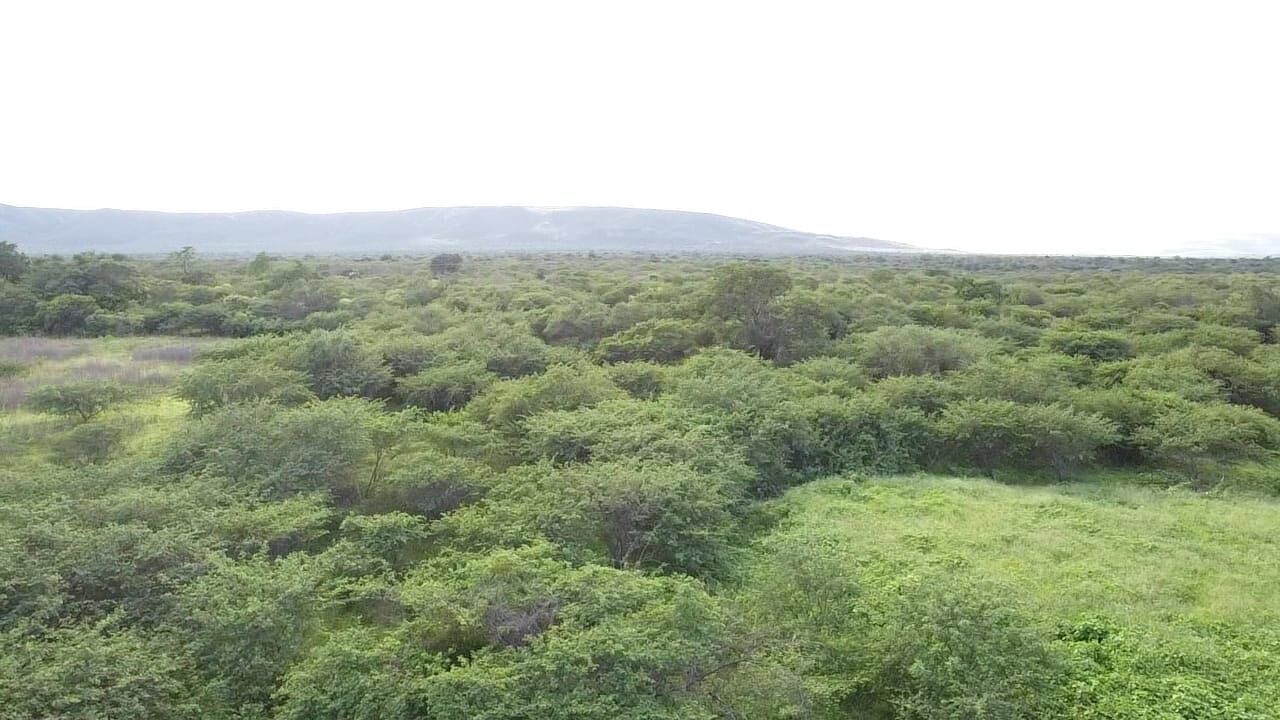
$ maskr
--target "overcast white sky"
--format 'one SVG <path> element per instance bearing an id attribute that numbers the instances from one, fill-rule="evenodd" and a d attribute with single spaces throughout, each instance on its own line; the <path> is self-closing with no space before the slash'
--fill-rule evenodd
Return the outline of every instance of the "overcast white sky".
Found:
<path id="1" fill-rule="evenodd" d="M 612 205 L 698 210 L 739 216 L 801 229 L 975 250 L 1065 252 L 1149 252 L 1237 233 L 1280 233 L 1280 2 L 796 2 L 486 2 L 85 1 L 15 0 L 0 4 L 0 203 L 37 206 L 212 211 L 274 208 L 321 212 L 467 204 Z"/>

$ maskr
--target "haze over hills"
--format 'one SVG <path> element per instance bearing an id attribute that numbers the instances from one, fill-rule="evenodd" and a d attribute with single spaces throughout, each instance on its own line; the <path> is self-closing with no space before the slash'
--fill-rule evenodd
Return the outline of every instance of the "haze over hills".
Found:
<path id="1" fill-rule="evenodd" d="M 909 245 L 875 239 L 807 233 L 743 219 L 696 212 L 600 207 L 541 208 L 510 206 L 420 208 L 400 211 L 315 214 L 279 211 L 223 213 L 171 213 L 140 211 L 47 209 L 0 205 L 0 239 L 15 243 L 28 253 L 63 254 L 91 250 L 132 254 L 167 253 L 188 245 L 206 253 L 252 253 L 264 250 L 288 254 L 382 253 L 387 252 L 678 252 L 771 255 L 796 254 L 828 254 L 861 251 L 906 252 L 921 251 Z"/>
<path id="2" fill-rule="evenodd" d="M 1225 236 L 1205 243 L 1190 246 L 1182 246 L 1172 247 L 1161 253 L 1163 255 L 1173 255 L 1191 257 L 1259 257 L 1280 255 L 1280 234 L 1249 234 Z"/>

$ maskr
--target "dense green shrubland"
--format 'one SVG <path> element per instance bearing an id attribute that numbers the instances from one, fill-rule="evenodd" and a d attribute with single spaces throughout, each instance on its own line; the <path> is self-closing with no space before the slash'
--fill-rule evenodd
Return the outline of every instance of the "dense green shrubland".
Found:
<path id="1" fill-rule="evenodd" d="M 1276 262 L 876 256 L 760 262 L 660 258 L 468 257 L 230 261 L 186 256 L 144 261 L 104 255 L 25 259 L 0 245 L 0 331 L 22 336 L 0 342 L 0 717 L 403 718 L 783 718 L 1266 717 L 1276 705 L 1279 607 L 1255 558 L 1275 552 L 1266 533 L 1280 488 L 1280 366 Z M 862 479 L 924 471 L 986 476 L 1007 482 Z"/>

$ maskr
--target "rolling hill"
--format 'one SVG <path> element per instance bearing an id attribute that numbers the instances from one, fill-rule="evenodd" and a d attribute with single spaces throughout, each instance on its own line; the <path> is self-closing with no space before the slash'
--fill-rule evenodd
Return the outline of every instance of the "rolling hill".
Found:
<path id="1" fill-rule="evenodd" d="M 671 252 L 766 255 L 827 254 L 868 251 L 911 252 L 916 247 L 875 239 L 806 233 L 743 219 L 696 212 L 598 207 L 539 208 L 514 206 L 421 208 L 401 211 L 316 214 L 276 211 L 225 213 L 170 213 L 139 211 L 46 209 L 0 205 L 0 240 L 12 241 L 28 253 L 64 254 L 90 250 L 131 254 L 167 253 L 188 245 L 207 253 L 243 254 L 265 250 L 288 254 L 357 254 L 395 252 Z"/>

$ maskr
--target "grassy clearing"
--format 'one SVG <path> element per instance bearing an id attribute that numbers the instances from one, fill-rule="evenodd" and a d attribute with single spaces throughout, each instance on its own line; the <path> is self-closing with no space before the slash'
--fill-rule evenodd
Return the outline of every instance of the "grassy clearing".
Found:
<path id="1" fill-rule="evenodd" d="M 188 405 L 175 397 L 164 395 L 122 407 L 106 417 L 107 421 L 116 418 L 130 430 L 125 447 L 125 452 L 132 455 L 138 455 L 154 451 L 177 425 L 188 414 Z"/>
<path id="2" fill-rule="evenodd" d="M 120 429 L 122 441 L 117 450 L 120 456 L 138 456 L 153 451 L 188 412 L 187 403 L 166 394 L 154 394 L 113 407 L 92 422 L 112 425 Z M 33 413 L 24 409 L 0 411 L 0 468 L 18 469 L 44 466 L 52 462 L 49 445 L 77 425 L 76 420 Z"/>
<path id="3" fill-rule="evenodd" d="M 139 395 L 151 394 L 170 385 L 177 373 L 190 364 L 200 350 L 220 341 L 199 339 L 154 337 L 140 338 L 62 339 L 27 337 L 0 338 L 0 360 L 15 370 L 0 377 L 0 410 L 11 411 L 22 407 L 29 393 L 40 386 L 82 381 L 111 380 L 132 388 Z"/>
<path id="4" fill-rule="evenodd" d="M 64 339 L 17 337 L 0 339 L 0 360 L 18 370 L 0 377 L 0 467 L 31 469 L 49 463 L 49 445 L 76 425 L 72 420 L 33 413 L 23 407 L 29 393 L 42 386 L 85 381 L 114 381 L 126 387 L 130 399 L 106 411 L 96 422 L 111 424 L 121 430 L 123 453 L 136 454 L 151 449 L 186 411 L 186 405 L 170 395 L 174 379 L 205 348 L 218 341 L 160 337 L 136 338 Z"/>
<path id="5" fill-rule="evenodd" d="M 760 544 L 763 554 L 787 539 L 838 547 L 840 560 L 866 585 L 887 585 L 909 575 L 994 581 L 1050 636 L 1086 622 L 1106 626 L 1108 637 L 1087 654 L 1096 681 L 1082 691 L 1081 717 L 1274 717 L 1280 700 L 1280 503 L 1262 498 L 1208 496 L 1183 490 L 1100 484 L 1018 487 L 981 480 L 908 476 L 868 481 L 826 480 L 795 489 L 781 501 L 787 519 Z"/>

